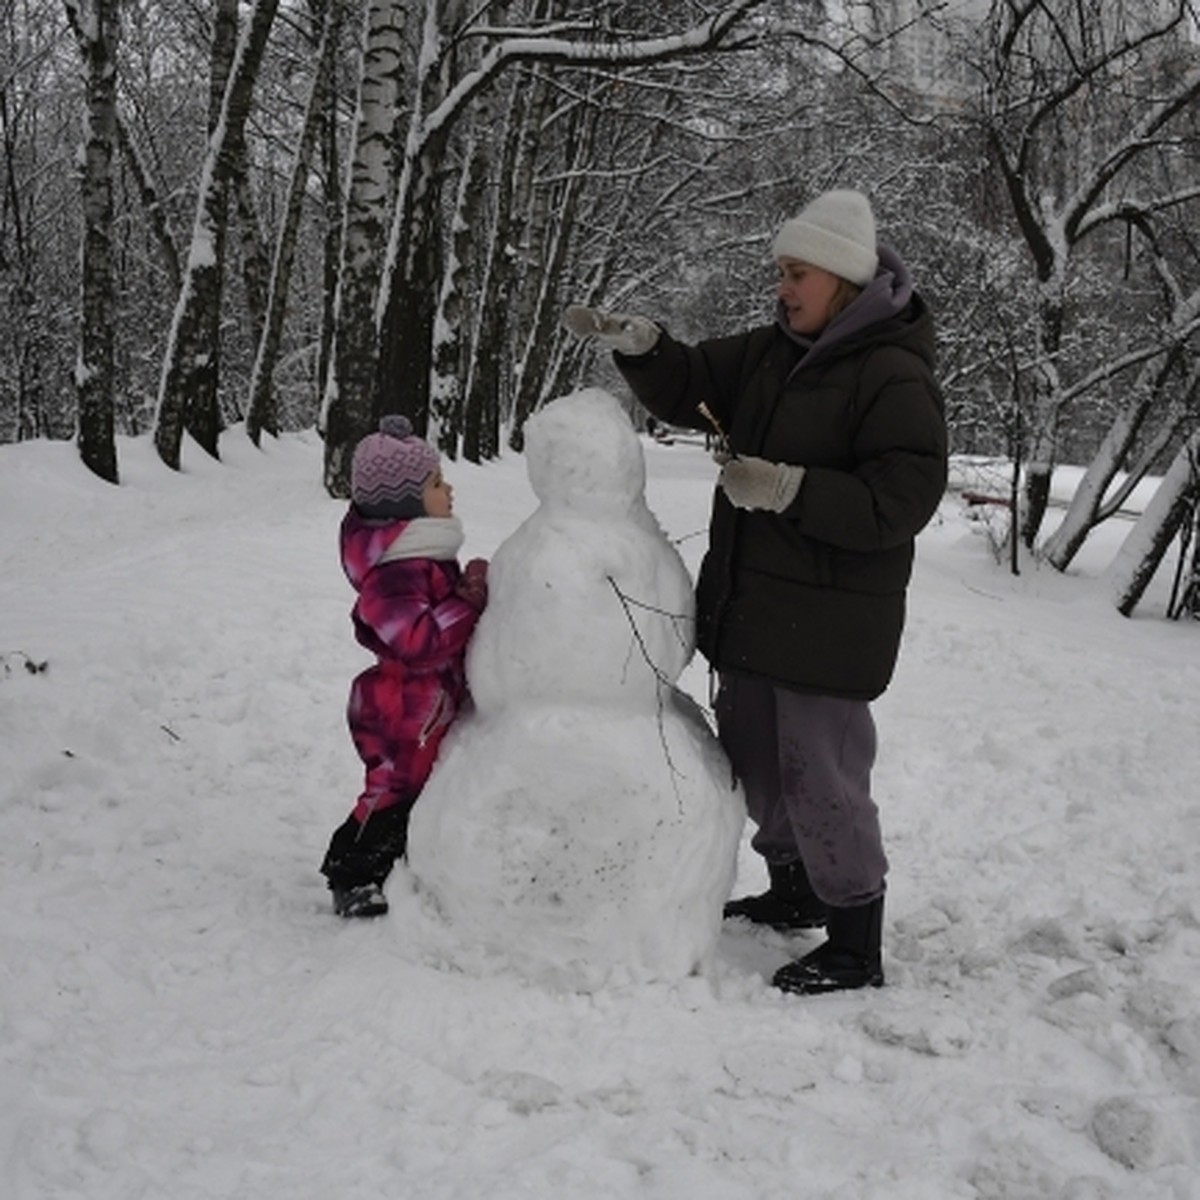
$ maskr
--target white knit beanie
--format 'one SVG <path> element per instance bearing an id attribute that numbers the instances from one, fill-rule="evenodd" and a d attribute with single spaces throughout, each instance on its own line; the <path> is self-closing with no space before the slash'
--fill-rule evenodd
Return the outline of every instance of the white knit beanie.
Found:
<path id="1" fill-rule="evenodd" d="M 861 287 L 869 283 L 875 276 L 878 264 L 875 223 L 869 200 L 861 193 L 851 190 L 834 190 L 819 195 L 797 216 L 784 223 L 773 242 L 773 257 L 796 259 L 824 269 Z"/>

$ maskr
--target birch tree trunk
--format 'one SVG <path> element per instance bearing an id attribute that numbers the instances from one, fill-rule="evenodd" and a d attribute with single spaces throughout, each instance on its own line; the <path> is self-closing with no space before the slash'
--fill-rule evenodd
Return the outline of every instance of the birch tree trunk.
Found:
<path id="1" fill-rule="evenodd" d="M 227 237 L 229 185 L 233 172 L 233 167 L 212 198 L 210 208 L 212 215 L 211 248 L 215 269 L 211 275 L 216 287 L 199 287 L 197 300 L 201 307 L 197 314 L 197 326 L 202 330 L 201 341 L 210 348 L 202 371 L 196 374 L 197 387 L 184 399 L 184 430 L 212 457 L 217 457 L 220 429 L 219 388 L 221 369 L 220 313 L 223 295 Z M 211 143 L 221 123 L 221 114 L 237 49 L 238 35 L 238 0 L 215 0 L 213 38 L 210 59 L 207 133 Z M 228 162 L 240 165 L 240 144 L 239 140 L 229 143 Z"/>
<path id="2" fill-rule="evenodd" d="M 66 10 L 86 67 L 86 109 L 81 186 L 84 227 L 81 270 L 81 327 L 76 379 L 78 406 L 78 446 L 83 463 L 102 478 L 114 484 L 119 481 L 114 428 L 114 336 L 112 313 L 115 305 L 112 248 L 113 224 L 113 162 L 117 138 L 116 107 L 117 51 L 120 32 L 120 0 L 67 0 Z"/>
<path id="3" fill-rule="evenodd" d="M 233 158 L 234 166 L 230 182 L 234 209 L 242 279 L 253 344 L 260 344 L 267 318 L 273 260 L 267 249 L 260 224 L 249 179 L 249 161 L 244 135 Z"/>
<path id="4" fill-rule="evenodd" d="M 1058 434 L 1064 399 L 1058 357 L 1061 346 L 1063 311 L 1061 290 L 1054 280 L 1065 267 L 1065 263 L 1056 262 L 1050 280 L 1043 281 L 1041 286 L 1045 294 L 1040 310 L 1040 326 L 1036 360 L 1032 372 L 1033 412 L 1027 417 L 1030 439 L 1025 467 L 1025 494 L 1021 512 L 1020 538 L 1028 549 L 1034 548 L 1049 503 L 1052 479 L 1058 447 Z"/>
<path id="5" fill-rule="evenodd" d="M 269 286 L 270 263 L 259 225 L 258 216 L 249 184 L 249 161 L 244 128 L 234 130 L 229 153 L 231 168 L 226 187 L 226 206 L 231 201 L 236 220 L 244 293 L 253 344 L 257 345 L 262 337 Z M 229 74 L 232 69 L 238 34 L 238 0 L 218 0 L 214 32 L 213 65 L 210 75 L 209 132 L 211 136 L 219 121 Z M 215 392 L 213 398 L 212 436 L 215 455 L 215 438 L 220 429 Z M 227 214 L 221 233 L 222 285 L 225 259 L 224 250 L 228 218 Z"/>
<path id="6" fill-rule="evenodd" d="M 568 254 L 575 213 L 587 163 L 591 160 L 599 110 L 588 105 L 578 110 L 568 141 L 574 154 L 564 178 L 553 190 L 545 189 L 546 203 L 541 206 L 535 235 L 550 249 L 528 291 L 529 312 L 524 349 L 519 360 L 514 390 L 515 400 L 509 443 L 515 450 L 523 448 L 523 425 L 545 398 L 542 389 L 549 375 L 547 369 L 552 341 L 550 331 L 556 326 L 561 308 L 555 288 Z"/>
<path id="7" fill-rule="evenodd" d="M 430 438 L 451 458 L 456 457 L 461 438 L 465 400 L 468 325 L 465 314 L 472 301 L 468 294 L 472 250 L 485 219 L 485 187 L 488 176 L 489 157 L 479 137 L 472 137 L 462 169 L 451 226 L 449 259 L 444 272 L 435 321 L 431 361 Z M 491 124 L 485 120 L 482 125 L 486 128 Z"/>
<path id="8" fill-rule="evenodd" d="M 273 381 L 281 341 L 291 274 L 304 199 L 313 158 L 322 128 L 336 55 L 337 8 L 341 0 L 331 0 L 326 9 L 317 54 L 317 64 L 279 229 L 267 292 L 266 310 L 251 379 L 245 429 L 253 443 L 258 446 L 263 430 L 273 435 L 278 435 L 278 414 Z"/>
<path id="9" fill-rule="evenodd" d="M 402 0 L 371 0 L 365 11 L 358 103 L 349 162 L 329 372 L 326 380 L 320 425 L 325 438 L 324 483 L 331 496 L 346 498 L 349 494 L 351 458 L 355 444 L 375 427 L 378 417 L 377 392 L 378 341 L 375 308 L 391 210 L 396 111 L 402 88 L 408 7 Z"/>
<path id="10" fill-rule="evenodd" d="M 1112 585 L 1116 605 L 1121 615 L 1130 616 L 1138 604 L 1170 545 L 1191 512 L 1200 484 L 1200 431 L 1195 431 L 1180 449 L 1149 504 L 1123 544 L 1107 573 Z"/>
<path id="11" fill-rule="evenodd" d="M 117 113 L 117 137 L 122 159 L 133 178 L 144 211 L 154 239 L 159 248 L 167 278 L 173 290 L 173 294 L 177 294 L 182 282 L 182 269 L 176 244 L 168 223 L 160 195 L 142 158 L 141 154 L 128 129 Z"/>
<path id="12" fill-rule="evenodd" d="M 538 133 L 549 107 L 550 95 L 542 67 L 534 67 L 511 89 L 496 180 L 496 200 L 477 310 L 474 345 L 469 366 L 463 436 L 463 456 L 476 463 L 494 456 L 500 450 L 500 425 L 513 410 L 512 372 L 507 361 L 512 355 L 514 342 L 513 302 L 521 270 L 516 249 L 522 242 L 521 226 L 527 218 L 532 191 Z"/>
<path id="13" fill-rule="evenodd" d="M 0 235 L 4 240 L 6 265 L 9 275 L 9 306 L 5 314 L 7 352 L 1 365 L 10 369 L 11 386 L 16 398 L 15 434 L 18 442 L 42 435 L 46 408 L 48 355 L 43 355 L 44 322 L 39 311 L 37 281 L 41 266 L 32 230 L 36 223 L 34 209 L 21 185 L 21 148 L 24 140 L 20 110 L 6 88 L 0 88 L 0 137 L 3 147 L 3 192 L 0 201 Z"/>
<path id="14" fill-rule="evenodd" d="M 410 118 L 377 313 L 380 336 L 379 397 L 382 411 L 408 415 L 417 434 L 424 437 L 428 431 L 432 368 L 433 328 L 442 267 L 442 230 L 441 197 L 442 160 L 459 108 L 440 120 L 430 119 L 449 86 L 445 76 L 452 58 L 446 45 L 447 31 L 454 29 L 464 8 L 463 0 L 426 0 L 414 92 L 414 108 Z"/>
<path id="15" fill-rule="evenodd" d="M 222 275 L 221 250 L 225 232 L 228 185 L 236 165 L 235 158 L 249 112 L 257 75 L 279 0 L 256 0 L 238 43 L 219 117 L 211 136 L 202 170 L 189 254 L 168 340 L 158 400 L 154 439 L 159 456 L 167 466 L 178 470 L 186 412 L 205 414 L 198 441 L 211 453 L 216 454 L 216 437 L 211 418 L 216 414 L 219 350 L 219 321 Z"/>
<path id="16" fill-rule="evenodd" d="M 1158 430 L 1148 441 L 1138 463 L 1127 470 L 1124 480 L 1114 489 L 1114 482 L 1127 463 L 1136 440 L 1143 435 L 1146 422 L 1151 412 L 1161 407 L 1162 379 L 1140 381 L 1131 390 L 1131 395 L 1106 433 L 1077 486 L 1062 521 L 1043 546 L 1043 556 L 1057 570 L 1066 570 L 1083 545 L 1092 529 L 1113 515 L 1179 430 L 1185 418 L 1187 403 L 1172 405 L 1161 418 Z M 1200 379 L 1194 367 L 1183 389 L 1188 401 L 1195 396 Z"/>
<path id="17" fill-rule="evenodd" d="M 326 108 L 321 132 L 323 199 L 323 218 L 321 311 L 318 352 L 314 369 L 315 393 L 319 404 L 323 399 L 327 379 L 331 370 L 343 214 L 338 131 L 338 88 L 332 85 L 326 92 Z M 340 45 L 342 25 L 346 18 L 346 5 L 343 0 L 329 0 L 336 23 L 331 33 L 335 46 Z"/>
<path id="18" fill-rule="evenodd" d="M 487 223 L 487 186 L 491 173 L 497 89 L 491 88 L 481 93 L 465 143 L 447 241 L 448 255 L 441 278 L 432 330 L 430 361 L 429 438 L 451 458 L 456 457 L 462 437 L 471 322 L 469 311 L 478 300 L 469 295 L 476 245 L 484 242 L 480 235 Z M 459 71 L 477 67 L 478 51 L 469 46 L 456 54 Z M 495 5 L 493 19 L 502 25 L 508 22 L 508 4 Z"/>

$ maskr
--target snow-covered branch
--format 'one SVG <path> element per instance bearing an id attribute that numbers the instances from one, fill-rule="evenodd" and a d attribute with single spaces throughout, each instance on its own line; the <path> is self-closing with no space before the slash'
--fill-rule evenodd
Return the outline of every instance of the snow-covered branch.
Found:
<path id="1" fill-rule="evenodd" d="M 1074 228 L 1075 238 L 1081 238 L 1102 225 L 1120 221 L 1135 221 L 1152 216 L 1200 198 L 1200 184 L 1179 189 L 1166 194 L 1148 199 L 1129 198 L 1090 208 Z"/>
<path id="2" fill-rule="evenodd" d="M 1101 384 L 1119 375 L 1130 368 L 1144 364 L 1164 354 L 1200 330 L 1200 318 L 1194 318 L 1182 325 L 1167 330 L 1151 344 L 1141 346 L 1104 363 L 1062 390 L 1063 403 L 1069 403 L 1086 395 Z"/>
<path id="3" fill-rule="evenodd" d="M 1175 116 L 1192 105 L 1200 95 L 1200 66 L 1195 66 L 1188 72 L 1172 95 L 1150 108 L 1121 141 L 1111 149 L 1105 159 L 1097 164 L 1085 182 L 1063 205 L 1064 217 L 1068 230 L 1082 229 L 1090 214 L 1097 200 L 1115 177 L 1132 158 L 1155 145 L 1158 132 Z M 1186 198 L 1196 195 L 1193 189 Z M 1157 207 L 1165 207 L 1159 201 Z"/>
<path id="4" fill-rule="evenodd" d="M 730 40 L 739 23 L 764 0 L 735 0 L 720 14 L 678 35 L 629 41 L 595 42 L 536 36 L 511 38 L 500 43 L 483 56 L 477 68 L 460 79 L 440 103 L 424 117 L 422 141 L 437 134 L 485 87 L 506 68 L 517 63 L 540 63 L 578 66 L 642 66 L 663 62 L 707 50 L 737 48 Z"/>

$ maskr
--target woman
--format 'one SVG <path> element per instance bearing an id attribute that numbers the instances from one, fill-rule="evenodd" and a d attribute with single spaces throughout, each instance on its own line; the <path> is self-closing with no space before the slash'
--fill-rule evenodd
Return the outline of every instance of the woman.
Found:
<path id="1" fill-rule="evenodd" d="M 563 317 L 570 331 L 604 342 L 642 405 L 671 425 L 718 431 L 726 441 L 710 521 L 710 543 L 697 584 L 697 642 L 719 677 L 716 712 L 720 738 L 744 787 L 756 831 L 751 845 L 766 859 L 769 891 L 728 904 L 725 915 L 784 929 L 826 927 L 827 941 L 775 973 L 774 985 L 789 992 L 810 993 L 883 985 L 882 924 L 887 862 L 869 780 L 877 746 L 869 704 L 889 685 L 898 652 L 916 535 L 935 512 L 947 479 L 943 402 L 935 380 L 933 321 L 897 254 L 876 242 L 874 216 L 865 195 L 845 190 L 823 193 L 779 230 L 772 249 L 780 271 L 775 322 L 733 336 L 686 346 L 646 318 L 572 306 Z"/>

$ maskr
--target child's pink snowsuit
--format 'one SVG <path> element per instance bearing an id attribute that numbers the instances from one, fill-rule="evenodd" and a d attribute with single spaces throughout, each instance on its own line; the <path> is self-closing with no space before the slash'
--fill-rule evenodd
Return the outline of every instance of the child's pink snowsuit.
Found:
<path id="1" fill-rule="evenodd" d="M 352 508 L 342 522 L 340 538 L 342 562 L 347 576 L 359 594 L 352 613 L 357 641 L 378 656 L 378 662 L 353 680 L 347 712 L 351 736 L 366 769 L 365 787 L 352 813 L 360 824 L 373 813 L 398 805 L 411 806 L 431 773 L 443 736 L 467 695 L 464 661 L 466 646 L 480 613 L 454 591 L 462 573 L 456 558 L 407 557 L 381 562 L 381 558 L 413 522 L 404 519 L 382 523 L 366 521 Z"/>

